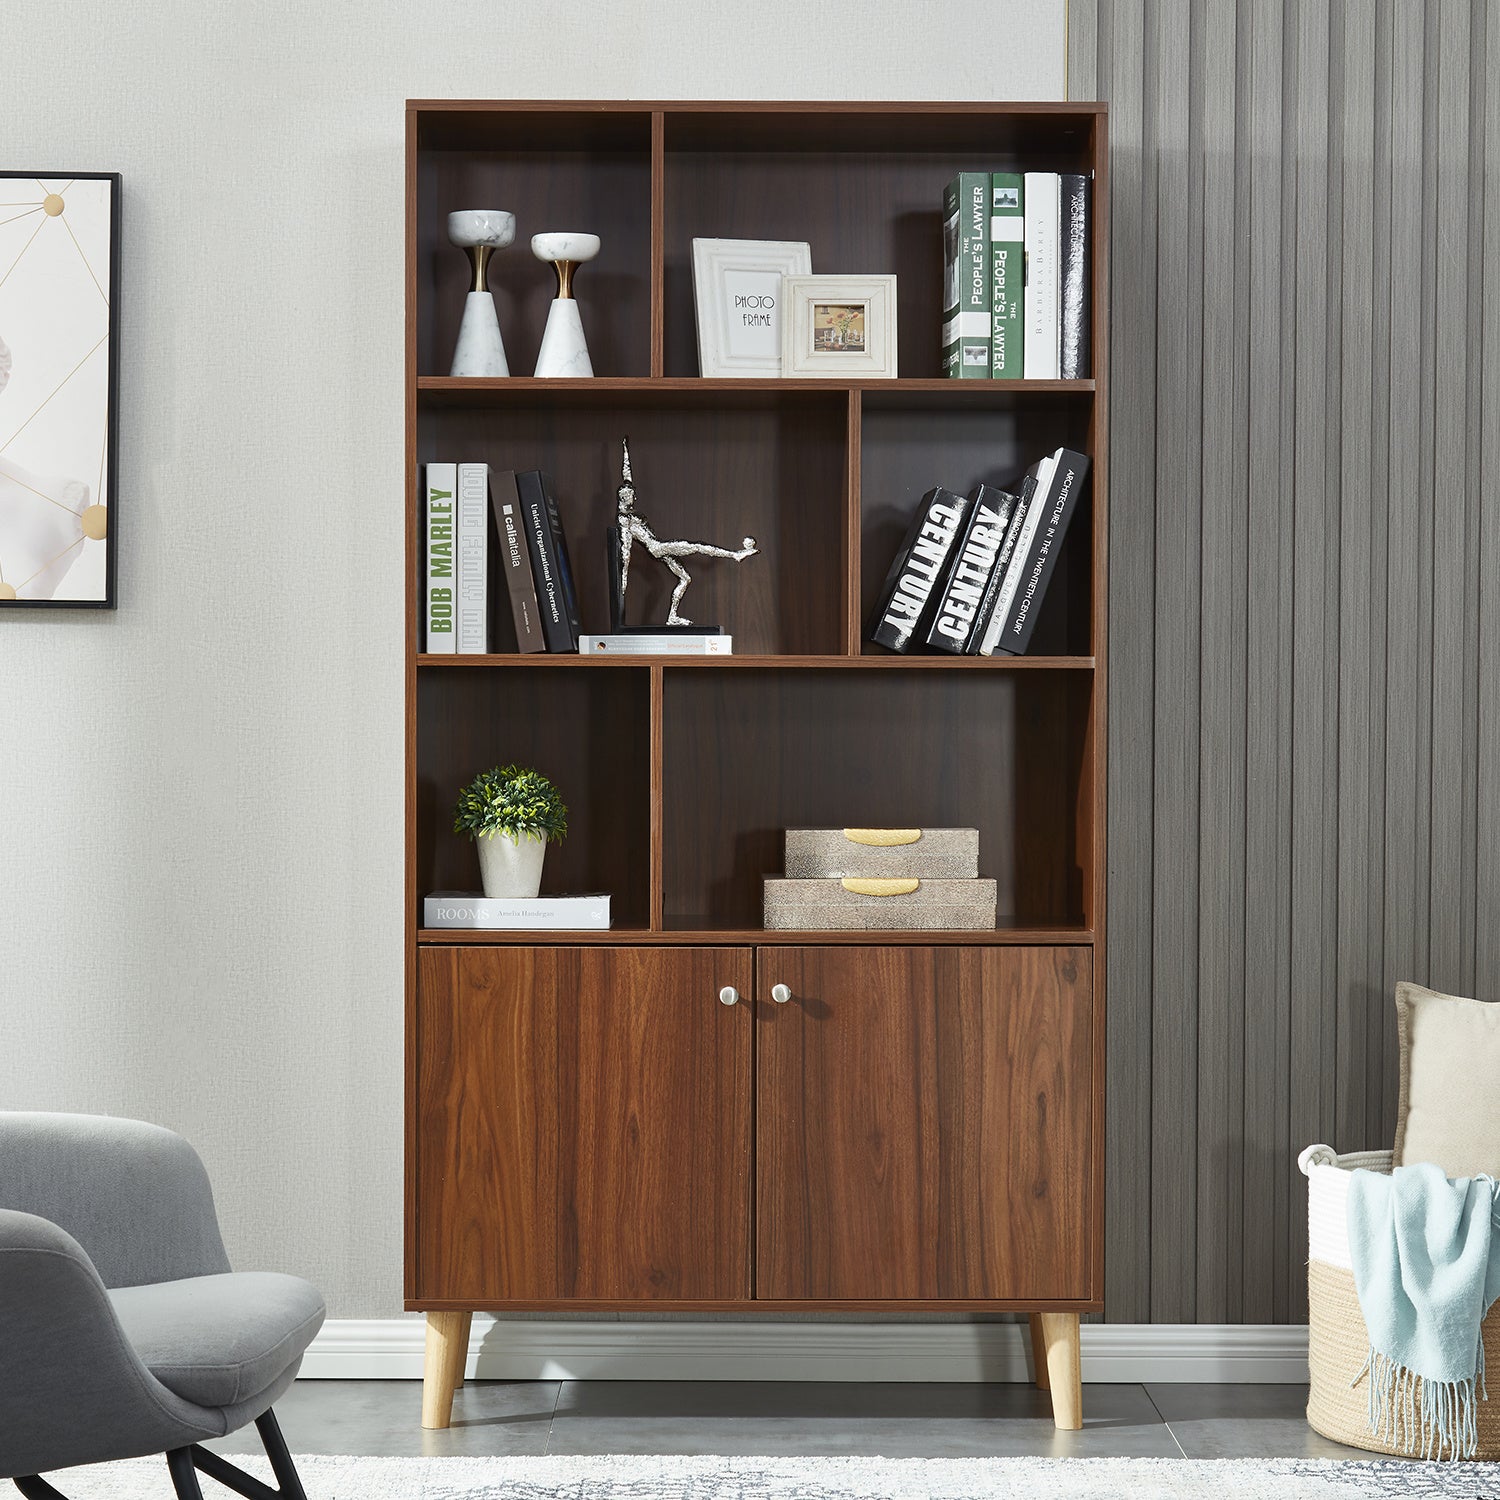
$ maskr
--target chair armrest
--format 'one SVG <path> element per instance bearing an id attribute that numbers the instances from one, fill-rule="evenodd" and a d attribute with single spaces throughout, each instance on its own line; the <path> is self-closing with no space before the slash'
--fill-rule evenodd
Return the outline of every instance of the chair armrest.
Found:
<path id="1" fill-rule="evenodd" d="M 192 1147 L 176 1133 L 149 1124 L 103 1116 L 0 1112 L 0 1208 L 40 1217 L 60 1227 L 82 1247 L 105 1287 L 123 1287 L 225 1272 L 230 1268 L 220 1233 L 207 1174 Z"/>
<path id="2" fill-rule="evenodd" d="M 103 1285 L 82 1246 L 54 1223 L 30 1214 L 0 1209 L 0 1479 L 83 1463 L 148 1454 L 222 1432 L 218 1414 L 192 1406 L 161 1385 L 143 1365 L 125 1337 Z"/>

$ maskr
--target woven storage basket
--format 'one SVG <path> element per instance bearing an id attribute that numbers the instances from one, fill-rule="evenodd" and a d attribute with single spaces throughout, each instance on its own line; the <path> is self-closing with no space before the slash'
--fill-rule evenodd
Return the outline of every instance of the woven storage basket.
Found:
<path id="1" fill-rule="evenodd" d="M 1328 1438 L 1353 1447 L 1405 1457 L 1413 1454 L 1369 1431 L 1367 1379 L 1359 1375 L 1369 1353 L 1369 1339 L 1356 1294 L 1346 1226 L 1346 1204 L 1350 1172 L 1360 1168 L 1389 1174 L 1393 1165 L 1390 1151 L 1336 1155 L 1328 1146 L 1317 1145 L 1304 1150 L 1298 1162 L 1309 1183 L 1309 1347 L 1310 1389 L 1307 1416 L 1310 1427 Z M 1500 1459 L 1500 1318 L 1493 1314 L 1485 1319 L 1482 1330 L 1486 1367 L 1497 1387 L 1497 1399 L 1477 1401 L 1478 1460 Z M 1424 1431 L 1416 1443 L 1415 1456 L 1421 1456 L 1427 1435 Z"/>

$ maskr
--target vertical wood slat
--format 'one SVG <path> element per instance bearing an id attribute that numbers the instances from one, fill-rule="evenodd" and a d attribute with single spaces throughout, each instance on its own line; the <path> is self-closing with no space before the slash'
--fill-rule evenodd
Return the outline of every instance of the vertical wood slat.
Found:
<path id="1" fill-rule="evenodd" d="M 1189 169 L 1189 46 L 1192 28 L 1192 0 L 1157 0 L 1154 26 L 1148 26 L 1147 82 L 1156 148 L 1156 504 L 1154 713 L 1153 970 L 1155 994 L 1192 995 L 1197 971 L 1198 725 L 1199 505 L 1196 482 L 1202 413 L 1191 405 L 1193 345 L 1197 338 L 1201 366 L 1201 271 L 1192 269 L 1191 244 L 1202 233 L 1201 184 Z M 1152 1221 L 1192 1224 L 1196 1219 L 1197 1008 L 1153 1007 Z M 1152 1238 L 1151 1318 L 1167 1322 L 1191 1321 L 1195 1300 L 1196 1257 L 1192 1241 Z M 1165 860 L 1187 863 L 1166 879 Z M 1190 317 L 1196 283 L 1198 315 Z"/>
<path id="2" fill-rule="evenodd" d="M 1288 94 L 1294 146 L 1290 164 L 1295 176 L 1293 303 L 1296 354 L 1289 370 L 1294 397 L 1290 441 L 1291 526 L 1285 543 L 1289 569 L 1292 650 L 1290 764 L 1289 966 L 1289 1139 L 1307 1142 L 1326 1136 L 1322 1101 L 1336 1057 L 1331 1023 L 1337 1007 L 1320 1003 L 1331 982 L 1325 915 L 1328 895 L 1337 890 L 1337 872 L 1329 867 L 1326 831 L 1337 806 L 1328 777 L 1328 682 L 1337 678 L 1337 652 L 1328 634 L 1329 566 L 1336 572 L 1330 597 L 1337 599 L 1337 548 L 1328 547 L 1327 509 L 1338 482 L 1329 475 L 1329 321 L 1330 261 L 1339 253 L 1328 208 L 1335 199 L 1338 166 L 1330 150 L 1330 7 L 1302 2 L 1295 13 L 1297 69 Z M 1288 1269 L 1297 1256 L 1291 1241 L 1302 1238 L 1301 1216 L 1288 1214 L 1278 1248 Z"/>
<path id="3" fill-rule="evenodd" d="M 1201 13 L 1202 123 L 1203 222 L 1201 243 L 1203 326 L 1201 358 L 1202 608 L 1199 662 L 1199 867 L 1196 1314 L 1209 1321 L 1232 1321 L 1238 1299 L 1230 1294 L 1229 1261 L 1239 1238 L 1237 1223 L 1238 1177 L 1227 1168 L 1240 1133 L 1244 997 L 1243 958 L 1244 651 L 1246 592 L 1242 561 L 1246 544 L 1245 431 L 1236 400 L 1245 367 L 1237 204 L 1235 34 L 1234 0 L 1208 0 Z M 1209 380 L 1209 370 L 1229 377 Z"/>
<path id="4" fill-rule="evenodd" d="M 1284 494 L 1281 380 L 1287 332 L 1278 313 L 1286 277 L 1283 254 L 1283 40 L 1280 7 L 1256 6 L 1250 13 L 1248 122 L 1250 215 L 1248 296 L 1253 309 L 1247 409 L 1249 495 L 1255 519 L 1249 536 L 1246 776 L 1245 984 L 1246 988 L 1243 1194 L 1245 1226 L 1259 1225 L 1260 1254 L 1246 1259 L 1242 1273 L 1242 1318 L 1255 1322 L 1272 1320 L 1274 1258 L 1265 1244 L 1274 1202 L 1277 1098 L 1285 1074 L 1288 1007 L 1284 1000 L 1286 890 L 1279 809 L 1284 790 L 1279 757 Z M 1275 881 L 1263 878 L 1270 871 L 1282 872 Z"/>
<path id="5" fill-rule="evenodd" d="M 1406 977 L 1500 1001 L 1500 608 L 1492 584 L 1500 572 L 1500 25 L 1482 0 L 1423 7 L 1407 0 L 1207 0 L 1074 0 L 1069 9 L 1070 89 L 1111 100 L 1113 264 L 1110 900 L 1107 1315 L 1113 1319 L 1288 1320 L 1303 1313 L 1301 1206 L 1292 1153 L 1316 1136 L 1349 1150 L 1390 1141 L 1396 1096 L 1392 984 Z"/>
<path id="6" fill-rule="evenodd" d="M 1483 194 L 1482 202 L 1484 255 L 1475 305 L 1481 312 L 1481 391 L 1480 508 L 1477 544 L 1481 579 L 1500 579 L 1500 20 L 1487 17 L 1484 44 L 1486 88 L 1482 102 Z M 1478 619 L 1477 804 L 1488 812 L 1500 805 L 1500 592 L 1492 588 L 1475 602 Z M 1476 994 L 1500 994 L 1500 924 L 1492 916 L 1500 906 L 1500 818 L 1486 816 L 1478 822 L 1476 858 L 1476 907 L 1481 916 L 1476 933 Z"/>
<path id="7" fill-rule="evenodd" d="M 1337 309 L 1340 340 L 1336 450 L 1339 456 L 1340 488 L 1330 515 L 1328 534 L 1339 537 L 1337 721 L 1333 740 L 1339 755 L 1336 819 L 1337 912 L 1331 975 L 1337 1056 L 1332 1078 L 1332 1138 L 1346 1142 L 1366 1138 L 1365 1077 L 1371 1062 L 1367 1017 L 1377 988 L 1368 981 L 1371 949 L 1376 933 L 1364 874 L 1379 853 L 1372 835 L 1371 798 L 1377 784 L 1371 710 L 1374 638 L 1383 639 L 1383 622 L 1372 605 L 1376 554 L 1374 517 L 1383 503 L 1380 464 L 1371 460 L 1375 261 L 1375 28 L 1350 23 L 1347 3 L 1341 29 L 1343 108 L 1335 123 L 1341 135 L 1341 256 L 1341 296 L 1329 295 L 1330 310 Z"/>
<path id="8" fill-rule="evenodd" d="M 1129 582 L 1110 591 L 1109 637 L 1114 646 L 1110 667 L 1108 743 L 1128 747 L 1123 761 L 1112 765 L 1108 812 L 1110 930 L 1123 936 L 1108 946 L 1108 1076 L 1133 1082 L 1107 1088 L 1106 1216 L 1109 1226 L 1105 1300 L 1115 1320 L 1147 1321 L 1150 1313 L 1151 1209 L 1152 921 L 1152 660 L 1154 617 L 1153 453 L 1135 436 L 1113 452 L 1110 495 L 1124 497 L 1127 510 L 1112 530 L 1111 570 L 1115 579 Z M 1112 419 L 1145 433 L 1154 429 L 1153 381 L 1141 376 L 1143 351 L 1154 350 L 1154 263 L 1142 241 L 1144 30 L 1146 0 L 1112 0 L 1099 28 L 1101 67 L 1107 62 L 1111 84 L 1111 250 L 1113 323 L 1111 337 Z"/>

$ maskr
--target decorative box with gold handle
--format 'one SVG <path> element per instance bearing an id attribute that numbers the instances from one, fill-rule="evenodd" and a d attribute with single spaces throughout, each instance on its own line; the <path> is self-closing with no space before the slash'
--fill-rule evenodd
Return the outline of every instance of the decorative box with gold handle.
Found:
<path id="1" fill-rule="evenodd" d="M 785 876 L 795 879 L 839 879 L 845 877 L 910 877 L 952 880 L 974 879 L 978 874 L 978 831 L 974 828 L 854 828 L 836 829 L 788 828 L 785 835 Z"/>
<path id="2" fill-rule="evenodd" d="M 914 877 L 845 877 L 837 879 L 791 879 L 771 877 L 764 881 L 764 926 L 769 930 L 983 930 L 995 927 L 997 895 L 994 879 L 929 879 Z"/>

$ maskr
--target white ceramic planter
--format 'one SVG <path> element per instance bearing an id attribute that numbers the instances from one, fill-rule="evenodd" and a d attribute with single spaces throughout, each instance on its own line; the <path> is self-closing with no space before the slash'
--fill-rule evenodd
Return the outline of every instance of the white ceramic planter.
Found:
<path id="1" fill-rule="evenodd" d="M 523 838 L 516 842 L 501 832 L 490 836 L 481 835 L 477 840 L 484 894 L 488 898 L 509 898 L 532 899 L 538 896 L 546 848 L 546 838 Z"/>

